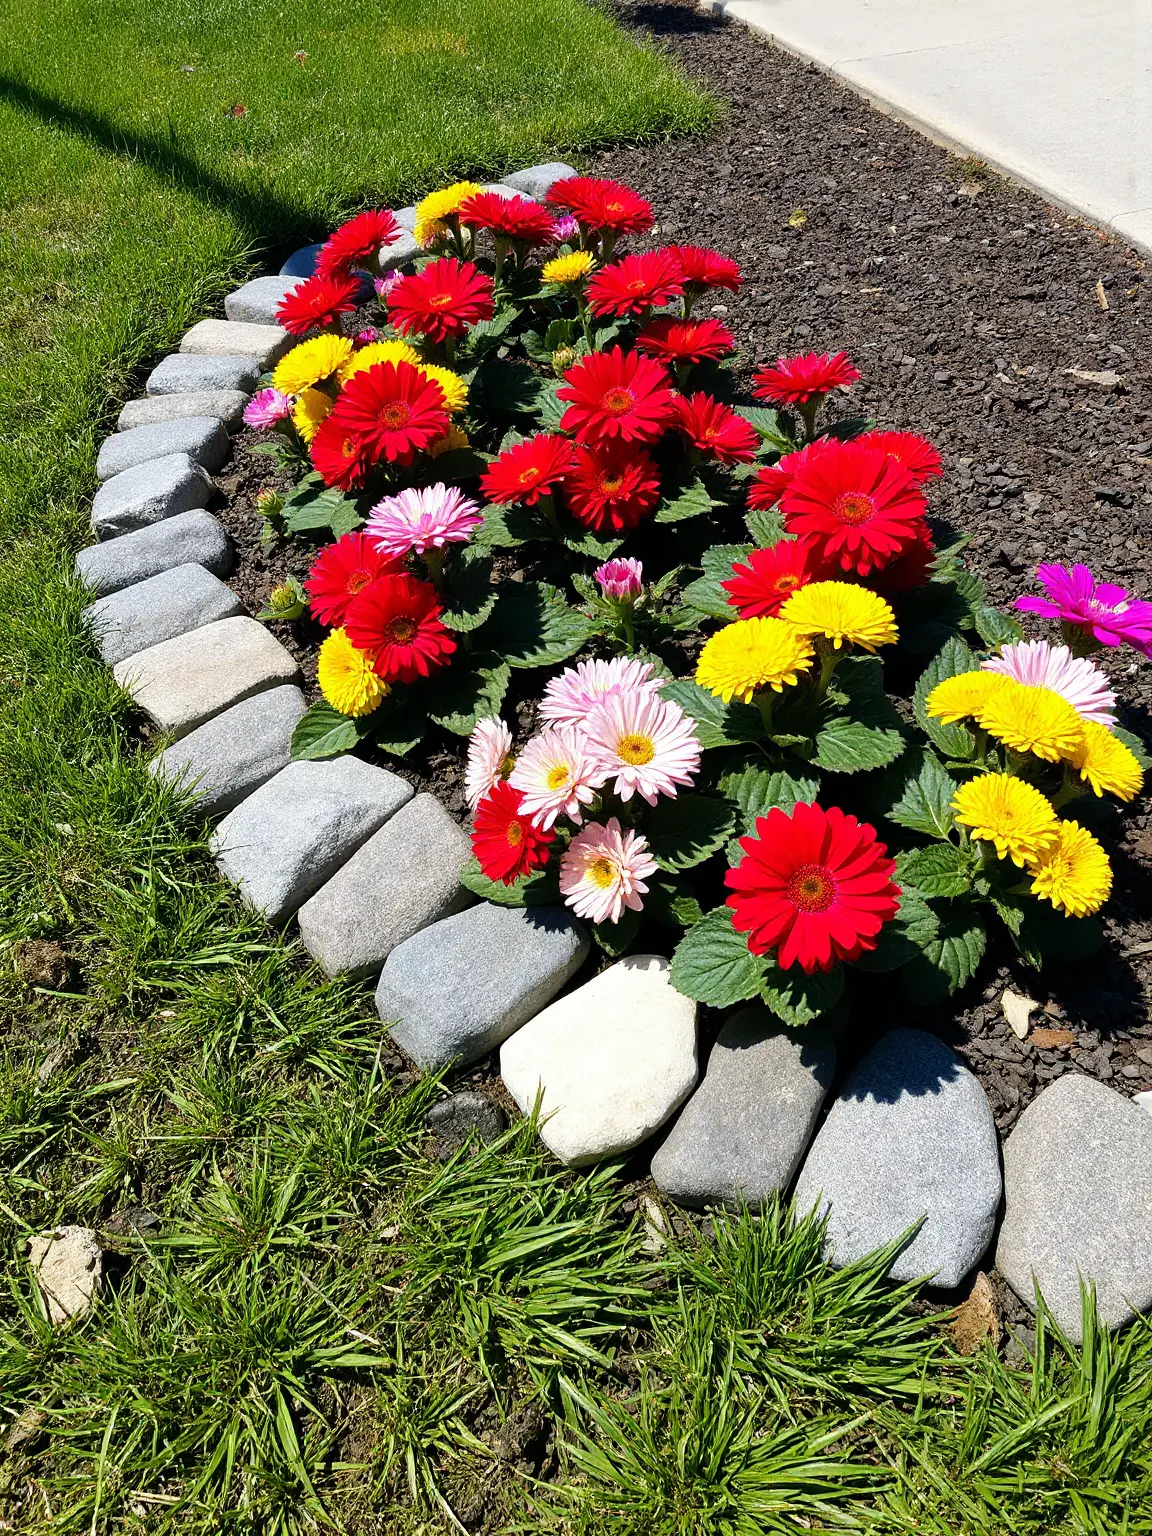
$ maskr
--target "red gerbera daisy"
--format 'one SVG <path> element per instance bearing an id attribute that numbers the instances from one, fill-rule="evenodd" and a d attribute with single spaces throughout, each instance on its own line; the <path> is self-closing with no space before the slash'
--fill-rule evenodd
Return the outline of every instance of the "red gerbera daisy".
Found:
<path id="1" fill-rule="evenodd" d="M 898 556 L 881 570 L 873 572 L 869 582 L 875 590 L 885 596 L 897 595 L 923 585 L 932 577 L 931 565 L 937 553 L 931 531 L 925 521 L 916 531 L 912 539 Z"/>
<path id="2" fill-rule="evenodd" d="M 381 552 L 361 531 L 347 533 L 321 551 L 314 563 L 304 586 L 308 593 L 311 613 L 321 623 L 335 627 L 343 624 L 350 601 L 375 578 L 397 571 L 397 562 Z"/>
<path id="3" fill-rule="evenodd" d="M 909 474 L 887 455 L 852 442 L 831 441 L 797 470 L 782 494 L 781 505 L 788 531 L 813 540 L 824 559 L 863 576 L 890 563 L 919 535 L 927 503 Z"/>
<path id="4" fill-rule="evenodd" d="M 342 390 L 333 409 L 320 431 L 331 422 L 362 440 L 371 463 L 383 459 L 403 465 L 411 463 L 414 455 L 447 434 L 450 424 L 441 387 L 407 361 L 377 363 L 352 376 Z"/>
<path id="5" fill-rule="evenodd" d="M 545 198 L 550 204 L 568 209 L 582 226 L 590 230 L 618 235 L 641 235 L 651 229 L 654 221 L 652 206 L 626 185 L 612 180 L 575 176 L 561 179 L 553 183 Z"/>
<path id="6" fill-rule="evenodd" d="M 447 665 L 458 642 L 441 621 L 442 606 L 432 584 L 402 572 L 378 577 L 350 601 L 343 624 L 348 638 L 356 648 L 375 655 L 375 672 L 387 681 L 409 683 Z"/>
<path id="7" fill-rule="evenodd" d="M 731 352 L 735 339 L 726 326 L 716 319 L 688 320 L 662 315 L 649 321 L 637 335 L 635 341 L 636 348 L 648 355 L 675 363 L 696 364 L 706 359 L 715 360 Z"/>
<path id="8" fill-rule="evenodd" d="M 740 268 L 735 260 L 709 248 L 689 244 L 673 246 L 669 248 L 677 257 L 685 285 L 698 292 L 708 288 L 721 288 L 735 292 L 740 288 L 742 280 Z"/>
<path id="9" fill-rule="evenodd" d="M 314 468 L 322 477 L 326 486 L 347 490 L 361 486 L 370 463 L 368 447 L 363 437 L 337 421 L 334 411 L 321 424 L 312 440 L 309 451 Z"/>
<path id="10" fill-rule="evenodd" d="M 854 440 L 866 446 L 885 452 L 906 470 L 918 485 L 943 475 L 943 466 L 940 453 L 930 441 L 915 433 L 896 431 L 874 431 L 862 435 Z"/>
<path id="11" fill-rule="evenodd" d="M 402 231 L 391 210 L 367 210 L 349 220 L 332 233 L 317 255 L 316 271 L 323 275 L 345 275 L 358 263 L 375 264 L 380 248 L 394 243 Z"/>
<path id="12" fill-rule="evenodd" d="M 783 604 L 793 592 L 824 575 L 822 564 L 811 547 L 800 539 L 781 539 L 774 547 L 752 549 L 746 564 L 734 563 L 733 577 L 720 583 L 728 595 L 728 603 L 738 610 L 741 618 L 775 616 Z"/>
<path id="13" fill-rule="evenodd" d="M 828 443 L 829 439 L 821 439 L 781 458 L 775 465 L 768 466 L 758 471 L 749 491 L 748 504 L 751 510 L 768 510 L 775 506 L 798 468 L 820 453 Z"/>
<path id="14" fill-rule="evenodd" d="M 660 493 L 660 477 L 655 463 L 644 450 L 616 443 L 576 447 L 574 468 L 564 483 L 566 501 L 573 516 L 584 526 L 594 531 L 620 533 L 630 530 L 658 504 Z"/>
<path id="15" fill-rule="evenodd" d="M 494 310 L 492 281 L 472 263 L 452 257 L 441 257 L 430 262 L 418 273 L 401 277 L 387 293 L 387 302 L 393 326 L 402 334 L 419 333 L 438 343 L 462 335 L 470 325 L 492 317 Z"/>
<path id="16" fill-rule="evenodd" d="M 520 812 L 522 793 L 505 781 L 497 784 L 480 802 L 475 813 L 471 846 L 486 878 L 511 886 L 517 878 L 546 863 L 556 834 L 536 827 L 530 817 Z"/>
<path id="17" fill-rule="evenodd" d="M 675 424 L 698 451 L 722 463 L 747 463 L 753 460 L 760 444 L 760 437 L 752 425 L 730 408 L 702 391 L 688 397 L 678 396 L 674 402 Z"/>
<path id="18" fill-rule="evenodd" d="M 739 840 L 745 857 L 725 875 L 725 883 L 735 893 L 727 898 L 736 931 L 748 934 L 748 948 L 755 955 L 776 950 L 776 963 L 785 970 L 798 963 L 806 973 L 831 970 L 837 962 L 856 960 L 863 952 L 874 949 L 882 926 L 897 914 L 901 890 L 892 879 L 896 867 L 873 828 L 834 806 L 827 808 L 801 802 L 789 814 L 777 807 L 756 821 L 755 834 Z"/>
<path id="19" fill-rule="evenodd" d="M 565 384 L 557 392 L 559 399 L 570 403 L 561 421 L 561 430 L 572 432 L 579 442 L 603 442 L 614 438 L 634 442 L 651 442 L 660 437 L 672 418 L 674 397 L 665 368 L 635 351 L 626 353 L 618 346 L 607 352 L 592 352 L 564 373 Z"/>
<path id="20" fill-rule="evenodd" d="M 480 192 L 467 198 L 458 211 L 459 222 L 472 228 L 486 230 L 499 237 L 532 246 L 551 243 L 554 215 L 537 201 L 521 196 L 506 198 L 495 192 Z"/>
<path id="21" fill-rule="evenodd" d="M 679 264 L 668 248 L 644 253 L 628 255 L 595 273 L 588 285 L 587 295 L 593 314 L 620 317 L 644 312 L 682 294 L 683 288 Z"/>
<path id="22" fill-rule="evenodd" d="M 573 446 L 566 438 L 546 433 L 540 433 L 504 451 L 489 467 L 481 481 L 481 490 L 488 501 L 498 503 L 521 502 L 528 505 L 534 505 L 542 495 L 550 494 L 571 468 L 573 460 Z"/>
<path id="23" fill-rule="evenodd" d="M 278 323 L 293 336 L 301 337 L 314 327 L 328 328 L 337 327 L 340 315 L 352 312 L 356 309 L 360 291 L 360 280 L 353 275 L 338 273 L 327 275 L 317 273 L 300 284 L 280 301 L 276 313 Z"/>
<path id="24" fill-rule="evenodd" d="M 859 379 L 859 372 L 843 352 L 833 354 L 810 354 L 777 360 L 776 364 L 760 370 L 754 375 L 752 392 L 756 397 L 780 406 L 801 406 L 836 389 L 846 388 Z"/>

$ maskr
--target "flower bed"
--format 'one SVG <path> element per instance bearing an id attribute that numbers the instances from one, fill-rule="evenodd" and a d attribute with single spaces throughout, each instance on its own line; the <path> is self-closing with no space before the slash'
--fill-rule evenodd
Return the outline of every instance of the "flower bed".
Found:
<path id="1" fill-rule="evenodd" d="M 936 546 L 925 492 L 942 468 L 929 442 L 832 411 L 858 374 L 842 354 L 782 359 L 754 374 L 751 400 L 738 389 L 731 334 L 697 309 L 703 294 L 739 287 L 736 263 L 696 246 L 622 255 L 622 243 L 652 227 L 650 206 L 622 185 L 573 177 L 551 186 L 544 204 L 462 184 L 432 195 L 417 210 L 414 271 L 382 274 L 378 257 L 400 233 L 390 213 L 361 214 L 323 247 L 316 276 L 287 299 L 280 320 L 300 338 L 247 412 L 296 486 L 262 501 L 270 538 L 325 540 L 305 581 L 280 587 L 267 616 L 311 615 L 332 628 L 317 658 L 321 694 L 295 732 L 294 756 L 317 759 L 364 746 L 403 756 L 440 734 L 469 740 L 466 782 L 476 858 L 465 883 L 501 904 L 565 903 L 592 923 L 600 947 L 621 956 L 659 923 L 680 991 L 717 1007 L 760 998 L 788 1025 L 803 1025 L 842 1006 L 848 970 L 893 971 L 914 1002 L 947 996 L 976 974 L 992 923 L 1002 925 L 1029 964 L 1093 953 L 1112 878 L 1105 847 L 1110 807 L 1138 793 L 1145 758 L 1138 742 L 1116 727 L 1107 680 L 1089 657 L 1098 645 L 1152 644 L 1151 609 L 1077 568 L 1040 567 L 1046 599 L 1022 598 L 1017 607 L 1064 623 L 1063 645 L 1024 639 L 1017 618 L 990 605 L 955 541 Z M 499 716 L 515 672 L 530 673 L 540 728 L 523 741 Z M 348 316 L 361 326 L 365 271 L 379 297 L 370 329 L 343 335 Z"/>

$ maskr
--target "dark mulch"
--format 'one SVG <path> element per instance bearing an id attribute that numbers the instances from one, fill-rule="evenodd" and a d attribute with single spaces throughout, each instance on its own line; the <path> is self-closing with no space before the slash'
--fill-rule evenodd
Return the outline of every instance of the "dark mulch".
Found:
<path id="1" fill-rule="evenodd" d="M 588 157 L 585 170 L 627 180 L 652 201 L 660 220 L 652 240 L 701 241 L 737 256 L 746 275 L 743 291 L 714 306 L 738 336 L 745 370 L 784 351 L 846 348 L 864 372 L 850 400 L 885 424 L 923 432 L 942 448 L 947 476 L 932 496 L 934 516 L 971 538 L 970 558 L 999 604 L 1026 590 L 1038 559 L 1086 560 L 1099 575 L 1152 595 L 1152 555 L 1145 527 L 1152 504 L 1152 373 L 1147 364 L 1146 320 L 1152 309 L 1147 263 L 1123 245 L 882 115 L 825 75 L 729 22 L 697 14 L 687 3 L 620 5 L 622 23 L 647 34 L 728 105 L 727 121 L 708 139 L 619 148 Z M 1110 836 L 1117 876 L 1105 956 L 1087 967 L 1035 974 L 996 945 L 978 981 L 945 1010 L 894 1017 L 887 989 L 865 983 L 853 1023 L 853 1057 L 881 1030 L 901 1021 L 932 1029 L 959 1049 L 982 1080 L 1004 1133 L 1045 1083 L 1067 1070 L 1088 1072 L 1127 1093 L 1152 1087 L 1152 1033 L 1144 997 L 1152 975 L 1152 821 L 1139 804 Z M 222 515 L 240 550 L 234 586 L 254 609 L 286 572 L 305 574 L 306 548 L 262 549 L 251 501 L 258 486 L 279 483 L 269 460 L 251 455 L 249 433 L 221 485 L 231 505 Z M 1152 739 L 1152 668 L 1126 650 L 1106 658 L 1129 727 Z M 462 815 L 459 750 L 450 747 L 400 771 Z M 999 1000 L 1006 984 L 1038 1000 L 1045 1045 L 1016 1040 L 1003 1018 Z M 278 624 L 275 631 L 299 656 L 311 684 L 320 630 Z M 1117 388 L 1081 382 L 1066 369 L 1119 374 Z M 491 1093 L 493 1068 L 483 1063 L 467 1080 Z M 527 726 L 531 699 L 512 701 Z"/>

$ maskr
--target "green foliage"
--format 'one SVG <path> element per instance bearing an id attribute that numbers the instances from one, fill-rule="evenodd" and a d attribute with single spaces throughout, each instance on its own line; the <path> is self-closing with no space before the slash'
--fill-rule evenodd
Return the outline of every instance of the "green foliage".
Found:
<path id="1" fill-rule="evenodd" d="M 482 873 L 478 861 L 473 856 L 460 874 L 460 883 L 483 899 L 500 905 L 515 906 L 551 905 L 559 900 L 559 889 L 555 872 L 542 870 L 521 876 L 509 885 L 491 880 Z"/>
<path id="2" fill-rule="evenodd" d="M 936 838 L 947 838 L 955 824 L 951 803 L 957 786 L 933 752 L 927 747 L 910 749 L 901 756 L 886 778 L 886 789 L 895 796 L 886 814 L 888 819 L 906 828 Z"/>
<path id="3" fill-rule="evenodd" d="M 646 822 L 646 834 L 654 857 L 662 869 L 673 872 L 687 869 L 702 862 L 723 847 L 733 830 L 735 819 L 731 808 L 725 801 L 700 794 L 681 793 L 674 798 L 662 798 Z"/>
<path id="4" fill-rule="evenodd" d="M 734 931 L 731 910 L 725 906 L 709 912 L 688 931 L 677 947 L 672 959 L 671 978 L 674 987 L 684 995 L 717 1008 L 723 1008 L 758 997 L 767 968 L 767 961 L 749 952 L 745 936 Z"/>
<path id="5" fill-rule="evenodd" d="M 294 728 L 291 743 L 292 760 L 313 760 L 334 757 L 354 749 L 370 728 L 371 716 L 355 718 L 343 714 L 323 700 L 318 700 L 309 706 Z"/>
<path id="6" fill-rule="evenodd" d="M 717 504 L 701 478 L 696 477 L 683 489 L 677 491 L 662 501 L 654 519 L 660 523 L 675 523 L 710 513 Z"/>
<path id="7" fill-rule="evenodd" d="M 944 724 L 928 716 L 925 706 L 926 698 L 938 684 L 946 679 L 978 668 L 978 661 L 963 640 L 956 636 L 947 642 L 917 682 L 913 697 L 913 707 L 916 720 L 930 740 L 947 759 L 969 759 L 975 750 L 975 739 L 972 732 L 962 724 Z"/>
<path id="8" fill-rule="evenodd" d="M 553 665 L 574 655 L 588 639 L 593 624 L 585 615 L 569 606 L 558 589 L 545 582 L 528 587 L 509 586 L 502 590 L 494 615 L 484 633 L 485 643 L 515 669 Z"/>

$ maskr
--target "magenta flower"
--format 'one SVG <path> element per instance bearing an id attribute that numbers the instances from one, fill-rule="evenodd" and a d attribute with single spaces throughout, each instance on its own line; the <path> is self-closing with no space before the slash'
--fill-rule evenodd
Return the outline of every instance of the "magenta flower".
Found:
<path id="1" fill-rule="evenodd" d="M 563 215 L 553 221 L 551 233 L 552 241 L 557 244 L 570 242 L 578 236 L 579 228 L 577 220 L 571 215 Z"/>
<path id="2" fill-rule="evenodd" d="M 1152 603 L 1131 598 L 1124 588 L 1108 583 L 1097 583 L 1088 566 L 1077 564 L 1070 569 L 1060 564 L 1041 564 L 1037 570 L 1037 578 L 1048 594 L 1044 598 L 1023 596 L 1016 599 L 1015 606 L 1019 610 L 1059 619 L 1066 625 L 1086 630 L 1098 644 L 1113 647 L 1126 643 L 1147 655 L 1152 655 Z"/>
<path id="3" fill-rule="evenodd" d="M 292 408 L 289 397 L 276 388 L 268 387 L 258 391 L 244 408 L 243 419 L 246 425 L 257 430 L 265 430 L 272 427 L 289 416 Z"/>
<path id="4" fill-rule="evenodd" d="M 385 298 L 400 279 L 401 273 L 396 270 L 390 270 L 381 276 L 373 279 L 373 286 L 378 297 Z"/>
<path id="5" fill-rule="evenodd" d="M 380 333 L 376 327 L 368 326 L 356 334 L 353 340 L 354 344 L 357 348 L 379 341 Z"/>
<path id="6" fill-rule="evenodd" d="M 642 589 L 643 563 L 633 558 L 615 558 L 601 565 L 594 573 L 594 578 L 599 585 L 605 597 L 621 601 L 635 601 Z"/>
<path id="7" fill-rule="evenodd" d="M 459 489 L 438 483 L 423 489 L 411 487 L 381 501 L 370 512 L 364 531 L 374 545 L 385 554 L 400 558 L 413 551 L 419 554 L 443 549 L 446 544 L 466 542 L 483 520 L 478 504 L 466 498 Z"/>

